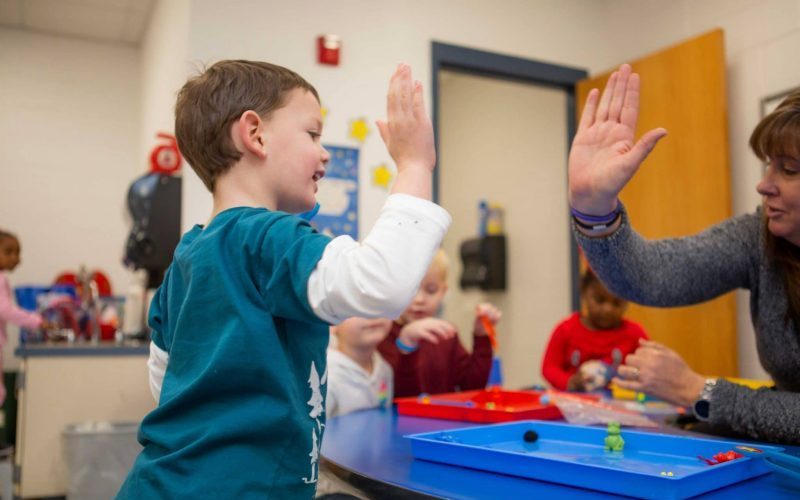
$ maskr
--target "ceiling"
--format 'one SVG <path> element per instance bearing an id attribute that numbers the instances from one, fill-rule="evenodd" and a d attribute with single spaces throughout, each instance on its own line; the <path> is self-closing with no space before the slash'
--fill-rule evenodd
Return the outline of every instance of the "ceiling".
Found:
<path id="1" fill-rule="evenodd" d="M 132 45 L 138 45 L 142 38 L 156 0 L 0 0 L 0 27 L 27 30 L 40 33 Z"/>

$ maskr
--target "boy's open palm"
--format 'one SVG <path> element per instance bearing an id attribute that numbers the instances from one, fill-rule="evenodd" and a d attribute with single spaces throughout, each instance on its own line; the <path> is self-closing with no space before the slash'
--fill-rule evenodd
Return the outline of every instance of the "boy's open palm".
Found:
<path id="1" fill-rule="evenodd" d="M 598 102 L 598 90 L 594 89 L 589 93 L 569 155 L 569 202 L 572 207 L 582 212 L 594 215 L 610 213 L 616 206 L 618 194 L 631 178 L 656 144 L 667 132 L 664 128 L 653 129 L 642 136 L 638 142 L 634 142 L 634 135 L 638 118 L 639 104 L 639 76 L 631 71 L 630 65 L 625 64 L 612 74 Z"/>
<path id="2" fill-rule="evenodd" d="M 399 171 L 407 169 L 420 168 L 432 171 L 436 161 L 436 157 L 432 124 L 425 110 L 422 83 L 412 80 L 411 69 L 407 64 L 400 64 L 391 78 L 387 99 L 387 121 L 378 120 L 377 124 L 382 138 Z"/>

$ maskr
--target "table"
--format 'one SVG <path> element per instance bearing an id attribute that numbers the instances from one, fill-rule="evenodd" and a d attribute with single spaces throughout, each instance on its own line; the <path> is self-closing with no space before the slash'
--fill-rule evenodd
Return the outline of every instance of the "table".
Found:
<path id="1" fill-rule="evenodd" d="M 332 418 L 327 423 L 321 451 L 323 458 L 336 474 L 375 498 L 421 498 L 442 497 L 458 499 L 492 498 L 550 498 L 593 499 L 620 498 L 610 494 L 499 474 L 413 459 L 409 442 L 404 435 L 477 425 L 473 423 L 400 416 L 394 409 L 374 409 Z M 773 473 L 716 490 L 696 498 L 721 499 L 746 498 L 793 499 L 800 498 L 800 487 L 790 485 Z M 687 433 L 674 428 L 664 428 L 663 432 L 676 434 Z M 800 456 L 800 447 L 783 446 L 792 453 Z"/>

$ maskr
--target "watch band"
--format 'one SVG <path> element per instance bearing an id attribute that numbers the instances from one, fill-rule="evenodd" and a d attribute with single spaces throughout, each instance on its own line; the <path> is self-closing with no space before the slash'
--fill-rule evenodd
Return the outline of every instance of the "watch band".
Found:
<path id="1" fill-rule="evenodd" d="M 698 398 L 693 405 L 693 412 L 696 418 L 702 421 L 708 421 L 710 414 L 710 410 L 712 399 L 712 394 L 717 382 L 717 378 L 706 378 L 703 388 Z"/>

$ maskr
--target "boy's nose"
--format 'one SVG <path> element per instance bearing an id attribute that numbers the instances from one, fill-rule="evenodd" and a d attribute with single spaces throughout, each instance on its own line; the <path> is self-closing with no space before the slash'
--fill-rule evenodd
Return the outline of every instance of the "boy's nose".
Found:
<path id="1" fill-rule="evenodd" d="M 327 164 L 329 162 L 330 158 L 331 157 L 329 152 L 325 148 L 321 146 L 321 152 L 322 152 L 321 156 L 321 160 L 323 164 Z"/>

